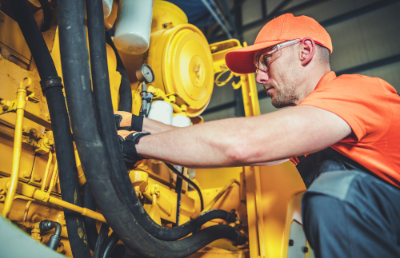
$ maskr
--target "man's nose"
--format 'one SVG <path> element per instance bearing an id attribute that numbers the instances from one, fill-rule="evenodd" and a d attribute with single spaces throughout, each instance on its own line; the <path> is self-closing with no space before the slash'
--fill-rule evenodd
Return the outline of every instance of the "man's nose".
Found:
<path id="1" fill-rule="evenodd" d="M 269 76 L 267 72 L 264 72 L 260 70 L 258 70 L 256 77 L 256 81 L 257 83 L 262 84 L 267 83 L 269 80 Z"/>

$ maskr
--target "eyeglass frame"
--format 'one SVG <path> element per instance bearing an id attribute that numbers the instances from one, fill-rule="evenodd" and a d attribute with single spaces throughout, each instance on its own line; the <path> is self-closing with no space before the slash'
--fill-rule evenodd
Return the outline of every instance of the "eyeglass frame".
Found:
<path id="1" fill-rule="evenodd" d="M 277 58 L 273 60 L 272 61 L 269 65 L 264 64 L 262 64 L 266 62 L 260 62 L 260 60 L 263 60 L 262 56 L 267 55 L 271 55 L 272 57 L 272 54 L 278 51 L 281 51 L 282 48 L 293 45 L 302 41 L 301 39 L 293 39 L 295 40 L 286 41 L 278 44 L 272 47 L 273 48 L 270 47 L 261 52 L 257 55 L 255 55 L 253 59 L 253 63 L 255 67 L 257 72 L 260 70 L 266 73 L 269 69 L 269 67 L 272 63 L 272 62 L 276 60 Z M 261 66 L 265 66 L 267 68 L 265 69 L 260 69 Z"/>

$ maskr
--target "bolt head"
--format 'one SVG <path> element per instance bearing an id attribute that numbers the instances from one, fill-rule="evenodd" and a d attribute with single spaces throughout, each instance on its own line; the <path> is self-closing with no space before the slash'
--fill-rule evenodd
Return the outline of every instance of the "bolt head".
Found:
<path id="1" fill-rule="evenodd" d="M 25 172 L 22 173 L 22 177 L 25 178 L 30 178 L 30 172 L 25 171 Z"/>
<path id="2" fill-rule="evenodd" d="M 38 182 L 40 182 L 41 181 L 41 177 L 37 176 L 34 176 L 33 179 L 33 181 Z"/>

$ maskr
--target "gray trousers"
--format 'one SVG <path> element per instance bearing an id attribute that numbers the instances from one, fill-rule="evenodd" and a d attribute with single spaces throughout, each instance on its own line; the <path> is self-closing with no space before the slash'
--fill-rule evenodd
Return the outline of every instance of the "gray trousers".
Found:
<path id="1" fill-rule="evenodd" d="M 400 258 L 400 189 L 373 176 L 361 171 L 349 170 L 351 171 L 338 171 L 322 173 L 312 184 L 302 198 L 302 213 L 304 230 L 307 238 L 317 258 L 339 257 L 368 258 Z"/>

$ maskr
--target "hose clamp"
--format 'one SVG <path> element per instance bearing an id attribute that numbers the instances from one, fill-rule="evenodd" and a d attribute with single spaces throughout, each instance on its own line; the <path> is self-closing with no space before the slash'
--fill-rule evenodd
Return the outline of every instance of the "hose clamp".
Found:
<path id="1" fill-rule="evenodd" d="M 43 80 L 39 83 L 41 83 L 41 87 L 43 92 L 48 89 L 54 87 L 60 87 L 62 88 L 63 86 L 61 82 L 61 78 L 59 77 L 52 77 L 45 80 Z"/>

